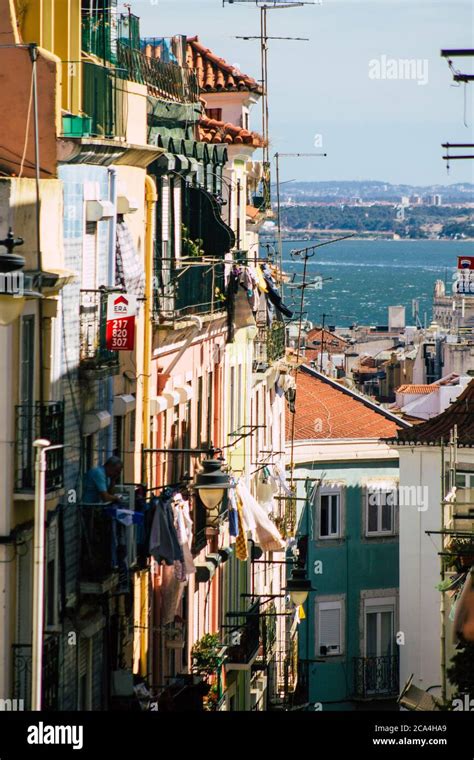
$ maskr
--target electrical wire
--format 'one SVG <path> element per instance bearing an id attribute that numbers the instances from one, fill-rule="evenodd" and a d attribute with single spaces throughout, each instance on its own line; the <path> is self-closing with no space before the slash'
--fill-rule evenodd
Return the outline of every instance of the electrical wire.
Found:
<path id="1" fill-rule="evenodd" d="M 28 144 L 29 131 L 33 97 L 34 81 L 33 71 L 32 70 L 31 78 L 30 93 L 29 98 L 27 115 L 25 132 L 23 152 L 20 165 L 19 178 L 23 177 L 22 176 L 26 155 Z"/>

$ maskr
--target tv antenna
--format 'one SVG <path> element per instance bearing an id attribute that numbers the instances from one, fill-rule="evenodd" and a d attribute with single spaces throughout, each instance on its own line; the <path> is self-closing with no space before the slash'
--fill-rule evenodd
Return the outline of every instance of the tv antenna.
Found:
<path id="1" fill-rule="evenodd" d="M 261 56 L 262 109 L 262 132 L 264 140 L 263 153 L 263 166 L 269 168 L 270 163 L 269 158 L 269 120 L 268 97 L 268 41 L 272 39 L 305 41 L 309 38 L 293 37 L 272 37 L 267 34 L 267 10 L 287 9 L 309 5 L 321 4 L 311 0 L 222 0 L 222 4 L 253 3 L 260 11 L 260 35 L 247 35 L 236 37 L 237 39 L 250 40 L 260 40 Z"/>

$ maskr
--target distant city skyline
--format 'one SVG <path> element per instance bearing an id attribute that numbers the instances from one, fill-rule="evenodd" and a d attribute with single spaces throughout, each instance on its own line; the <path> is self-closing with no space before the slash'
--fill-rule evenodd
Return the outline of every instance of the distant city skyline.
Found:
<path id="1" fill-rule="evenodd" d="M 322 4 L 268 12 L 268 35 L 310 37 L 310 42 L 269 41 L 269 64 L 270 152 L 327 152 L 327 158 L 282 160 L 281 179 L 318 180 L 365 180 L 382 175 L 389 183 L 423 185 L 474 181 L 474 161 L 453 161 L 447 176 L 441 142 L 471 142 L 474 114 L 472 86 L 455 86 L 446 61 L 440 57 L 440 48 L 473 47 L 473 8 L 469 0 L 361 0 L 323 0 Z M 132 0 L 132 11 L 140 16 L 142 36 L 198 35 L 206 46 L 257 79 L 260 75 L 260 53 L 258 40 L 242 41 L 236 35 L 259 35 L 259 13 L 252 3 L 222 5 L 221 0 Z M 259 131 L 261 123 L 259 104 L 252 111 L 252 128 Z M 464 71 L 472 71 L 474 61 L 465 58 L 455 62 Z"/>

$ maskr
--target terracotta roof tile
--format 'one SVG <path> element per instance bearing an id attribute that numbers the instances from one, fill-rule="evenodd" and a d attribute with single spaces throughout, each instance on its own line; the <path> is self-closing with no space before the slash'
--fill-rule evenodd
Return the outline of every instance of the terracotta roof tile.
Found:
<path id="1" fill-rule="evenodd" d="M 255 79 L 241 72 L 222 58 L 218 56 L 200 42 L 196 36 L 187 38 L 187 54 L 186 58 L 188 67 L 195 69 L 201 90 L 208 92 L 237 91 L 249 91 L 262 94 L 262 87 Z"/>
<path id="2" fill-rule="evenodd" d="M 352 394 L 342 386 L 338 387 L 328 380 L 312 374 L 308 369 L 302 368 L 297 377 L 295 424 L 295 440 L 322 439 L 381 438 L 395 435 L 401 425 L 384 415 L 383 411 L 374 408 L 369 401 Z M 287 410 L 287 427 L 291 430 L 291 419 L 293 415 Z"/>
<path id="3" fill-rule="evenodd" d="M 213 119 L 203 116 L 198 123 L 199 137 L 201 142 L 215 143 L 242 144 L 249 145 L 255 148 L 263 147 L 264 143 L 263 137 L 256 132 L 251 132 L 238 126 Z"/>
<path id="4" fill-rule="evenodd" d="M 442 440 L 448 442 L 452 430 L 457 426 L 458 444 L 462 446 L 474 446 L 474 379 L 469 384 L 462 393 L 444 412 L 411 429 L 399 431 L 397 441 L 401 443 L 415 443 L 440 444 Z"/>
<path id="5" fill-rule="evenodd" d="M 438 390 L 440 386 L 429 384 L 405 384 L 396 389 L 396 393 L 403 393 L 413 395 L 423 395 L 431 393 Z"/>

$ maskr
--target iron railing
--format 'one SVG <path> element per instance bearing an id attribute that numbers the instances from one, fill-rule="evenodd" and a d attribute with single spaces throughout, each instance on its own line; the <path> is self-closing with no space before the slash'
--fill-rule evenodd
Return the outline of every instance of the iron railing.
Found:
<path id="1" fill-rule="evenodd" d="M 108 513 L 106 504 L 97 505 L 91 504 L 79 504 L 81 544 L 80 563 L 81 561 L 80 573 L 81 581 L 88 583 L 102 583 L 116 571 L 122 576 L 130 568 L 136 564 L 137 556 L 136 530 L 134 525 L 127 526 L 120 523 Z M 120 577 L 119 581 L 126 587 L 128 583 L 128 578 Z"/>
<path id="2" fill-rule="evenodd" d="M 127 72 L 125 77 L 137 83 L 146 85 L 153 96 L 182 103 L 195 103 L 199 101 L 199 89 L 195 73 L 173 62 L 165 62 L 159 59 L 148 56 L 143 52 L 132 48 L 121 40 L 117 42 L 117 60 L 119 68 Z"/>
<path id="3" fill-rule="evenodd" d="M 88 370 L 111 374 L 118 372 L 119 364 L 118 351 L 111 351 L 106 348 L 106 330 L 107 296 L 106 292 L 86 290 L 82 290 L 80 304 L 80 369 L 84 371 Z"/>
<path id="4" fill-rule="evenodd" d="M 284 323 L 274 320 L 271 326 L 259 326 L 254 345 L 254 361 L 256 365 L 269 364 L 282 358 L 285 356 L 286 327 Z"/>
<path id="5" fill-rule="evenodd" d="M 16 448 L 15 491 L 20 492 L 29 492 L 34 490 L 35 482 L 34 455 L 33 442 L 38 438 L 47 439 L 53 445 L 59 445 L 64 443 L 64 403 L 52 401 L 27 405 L 19 405 L 15 407 L 16 421 Z M 46 491 L 52 491 L 63 487 L 63 449 L 55 449 L 47 453 Z"/>
<path id="6" fill-rule="evenodd" d="M 193 262 L 189 263 L 183 259 L 181 269 L 174 265 L 167 277 L 168 282 L 166 285 L 162 280 L 161 286 L 155 290 L 154 307 L 154 316 L 156 320 L 182 319 L 190 315 L 209 315 L 226 310 L 227 305 L 224 293 L 224 262 L 218 264 Z M 159 271 L 161 266 L 159 257 L 155 263 L 155 271 Z"/>
<path id="7" fill-rule="evenodd" d="M 125 108 L 126 96 L 120 83 L 124 77 L 122 72 L 107 67 L 83 61 L 83 110 L 91 118 L 90 133 L 92 137 L 119 138 L 124 138 L 126 134 L 126 113 Z"/>
<path id="8" fill-rule="evenodd" d="M 258 655 L 260 643 L 260 606 L 257 601 L 243 616 L 247 619 L 243 625 L 232 627 L 229 633 L 229 639 L 230 643 L 227 647 L 226 654 L 226 665 L 229 667 L 235 666 L 246 667 L 250 666 Z"/>
<path id="9" fill-rule="evenodd" d="M 354 658 L 354 694 L 355 698 L 364 699 L 371 699 L 398 695 L 399 691 L 399 660 L 397 655 L 391 656 L 367 657 Z"/>
<path id="10" fill-rule="evenodd" d="M 42 693 L 42 711 L 53 711 L 58 710 L 59 682 L 59 634 L 47 634 L 43 640 Z M 26 711 L 31 709 L 32 654 L 32 644 L 12 644 L 13 670 L 13 691 L 14 699 L 23 701 L 23 707 Z"/>
<path id="11" fill-rule="evenodd" d="M 101 59 L 110 63 L 116 63 L 116 52 L 118 29 L 118 18 L 116 14 L 108 12 L 86 12 L 82 14 L 81 23 L 82 50 Z"/>

